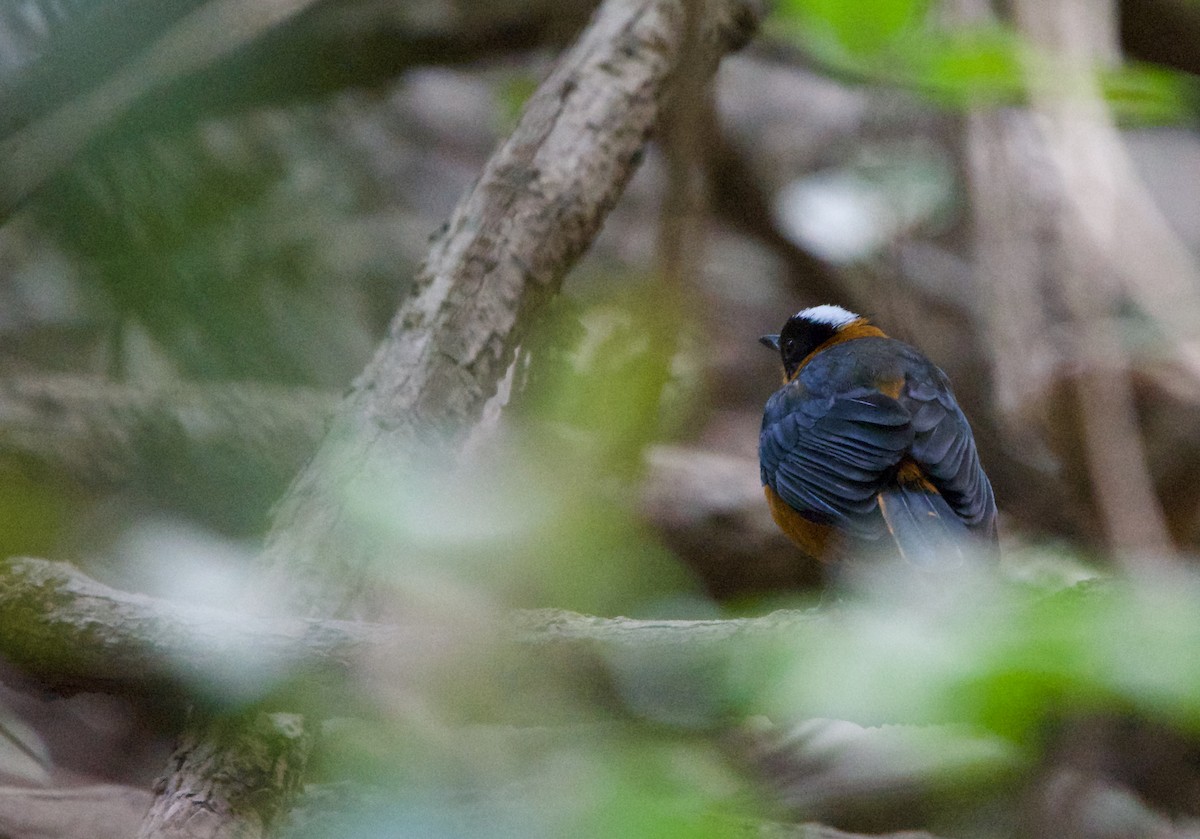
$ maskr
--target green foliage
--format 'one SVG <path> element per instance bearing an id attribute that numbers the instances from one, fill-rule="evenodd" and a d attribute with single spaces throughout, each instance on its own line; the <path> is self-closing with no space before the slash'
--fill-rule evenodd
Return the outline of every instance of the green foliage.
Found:
<path id="1" fill-rule="evenodd" d="M 785 0 L 779 4 L 770 28 L 782 37 L 796 43 L 831 72 L 865 83 L 904 87 L 946 106 L 965 107 L 969 105 L 1023 102 L 1031 89 L 1073 95 L 1073 81 L 1054 58 L 1045 54 L 1012 27 L 999 24 L 948 29 L 932 23 L 928 3 L 917 0 L 866 0 L 860 3 L 841 3 L 836 0 Z M 1100 88 L 1118 120 L 1142 123 L 1177 122 L 1189 111 L 1190 85 L 1181 74 L 1163 69 L 1135 64 L 1097 71 Z"/>
<path id="2" fill-rule="evenodd" d="M 406 698 L 385 707 L 406 709 L 403 724 L 387 716 L 339 726 L 325 753 L 325 777 L 360 777 L 401 791 L 400 796 L 350 809 L 350 821 L 366 836 L 392 835 L 400 827 L 419 835 L 727 836 L 742 819 L 764 818 L 765 806 L 747 791 L 753 787 L 700 732 L 745 727 L 747 719 L 770 719 L 776 742 L 795 724 L 821 719 L 840 736 L 835 746 L 806 754 L 812 766 L 804 786 L 819 807 L 822 773 L 843 760 L 848 771 L 922 791 L 952 816 L 1018 785 L 1040 758 L 1046 733 L 1062 720 L 1093 714 L 1136 717 L 1200 734 L 1200 666 L 1194 653 L 1200 643 L 1200 577 L 1190 574 L 1134 582 L 1095 580 L 1053 590 L 987 574 L 916 581 L 889 574 L 871 580 L 853 596 L 777 623 L 776 630 L 738 633 L 719 643 L 686 645 L 599 641 L 611 693 L 588 680 L 588 670 L 546 648 L 544 656 L 476 640 L 429 661 L 429 671 L 404 664 Z M 805 736 L 789 741 L 803 755 Z"/>
<path id="3" fill-rule="evenodd" d="M 912 33 L 924 18 L 929 4 L 926 0 L 871 0 L 871 2 L 847 3 L 836 0 L 783 0 L 776 9 L 780 17 L 799 26 L 799 33 L 824 54 L 867 59 L 880 55 L 901 39 Z"/>
<path id="4" fill-rule="evenodd" d="M 30 205 L 35 218 L 80 265 L 94 295 L 95 312 L 108 315 L 119 355 L 110 360 L 115 374 L 136 379 L 136 361 L 144 348 L 133 342 L 133 336 L 149 337 L 158 362 L 172 372 L 194 379 L 235 379 L 340 386 L 362 367 L 372 341 L 364 328 L 367 279 L 353 274 L 374 270 L 354 263 L 363 255 L 344 244 L 375 187 L 361 179 L 361 165 L 350 148 L 327 135 L 318 110 L 297 108 L 287 112 L 145 132 L 131 125 L 96 144 L 42 190 Z"/>
<path id="5" fill-rule="evenodd" d="M 1000 27 L 989 27 L 950 33 L 924 33 L 899 47 L 901 72 L 908 74 L 908 84 L 936 101 L 950 105 L 959 105 L 1016 102 L 1023 98 L 1027 84 L 1025 66 L 1027 58 L 1026 47 L 1014 32 Z"/>
<path id="6" fill-rule="evenodd" d="M 532 73 L 514 73 L 506 78 L 499 88 L 497 95 L 497 133 L 501 135 L 511 132 L 516 126 L 523 108 L 536 89 L 539 81 Z"/>
<path id="7" fill-rule="evenodd" d="M 664 391 L 671 382 L 671 362 L 683 325 L 681 303 L 650 282 L 586 304 L 564 301 L 553 307 L 548 317 L 526 344 L 525 367 L 520 390 L 512 406 L 518 422 L 539 438 L 564 441 L 572 457 L 591 459 L 589 470 L 632 476 L 641 472 L 644 447 L 664 434 L 663 409 Z"/>
<path id="8" fill-rule="evenodd" d="M 42 475 L 40 481 L 8 464 L 0 472 L 0 520 L 5 524 L 0 529 L 0 557 L 27 555 L 50 555 L 57 548 L 73 504 L 73 499 L 65 487 Z"/>
<path id="9" fill-rule="evenodd" d="M 765 652 L 769 673 L 746 710 L 790 717 L 832 716 L 865 724 L 963 724 L 1029 745 L 1047 722 L 1065 713 L 1098 710 L 1139 713 L 1200 732 L 1200 664 L 1191 652 L 1200 644 L 1200 579 L 1190 574 L 1176 579 L 1091 582 L 1053 593 L 988 577 L 946 582 L 936 591 L 915 590 L 904 581 L 889 577 L 866 601 L 847 604 L 817 622 L 792 645 Z"/>
<path id="10" fill-rule="evenodd" d="M 370 776 L 361 778 L 387 789 L 382 795 L 362 796 L 348 808 L 342 801 L 337 814 L 296 825 L 283 835 L 305 839 L 331 835 L 369 838 L 399 836 L 444 837 L 613 837 L 719 839 L 746 835 L 737 820 L 746 794 L 741 782 L 711 745 L 665 732 L 651 733 L 626 724 L 592 724 L 556 729 L 510 729 L 483 726 L 468 730 L 406 729 L 404 738 L 389 738 L 391 762 L 375 763 Z M 361 751 L 341 749 L 344 745 L 373 747 L 357 740 L 345 741 L 341 726 L 325 751 L 327 760 L 339 751 L 342 770 L 354 766 Z M 374 735 L 368 730 L 356 735 L 368 739 Z"/>
<path id="11" fill-rule="evenodd" d="M 1100 76 L 1100 83 L 1106 100 L 1121 119 L 1134 124 L 1167 124 L 1178 122 L 1186 112 L 1194 111 L 1197 92 L 1194 80 L 1171 70 L 1147 64 L 1130 64 L 1114 70 L 1103 71 Z"/>

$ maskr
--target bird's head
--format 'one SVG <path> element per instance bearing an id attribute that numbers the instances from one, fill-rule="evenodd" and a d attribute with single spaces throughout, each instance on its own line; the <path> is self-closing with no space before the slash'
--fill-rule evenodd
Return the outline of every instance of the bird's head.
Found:
<path id="1" fill-rule="evenodd" d="M 786 380 L 790 381 L 796 374 L 808 356 L 816 349 L 848 328 L 857 325 L 866 325 L 866 319 L 837 305 L 826 304 L 805 309 L 790 317 L 779 334 L 765 335 L 760 338 L 760 343 L 780 353 Z"/>

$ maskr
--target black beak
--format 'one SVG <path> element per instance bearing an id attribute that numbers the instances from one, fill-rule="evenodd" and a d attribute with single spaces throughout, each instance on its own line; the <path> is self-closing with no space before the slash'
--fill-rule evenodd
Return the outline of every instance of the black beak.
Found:
<path id="1" fill-rule="evenodd" d="M 780 334 L 773 334 L 771 335 L 765 335 L 759 338 L 759 342 L 766 347 L 777 352 L 779 351 L 779 344 Z"/>

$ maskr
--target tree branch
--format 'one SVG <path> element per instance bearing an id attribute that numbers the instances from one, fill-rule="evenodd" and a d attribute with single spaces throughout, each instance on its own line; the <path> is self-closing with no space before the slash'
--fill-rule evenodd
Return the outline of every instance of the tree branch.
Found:
<path id="1" fill-rule="evenodd" d="M 255 617 L 228 610 L 184 604 L 114 589 L 95 580 L 67 563 L 31 558 L 8 559 L 0 576 L 0 656 L 45 686 L 62 692 L 95 691 L 140 695 L 161 694 L 163 690 L 206 685 L 232 661 L 253 662 L 261 687 L 303 666 L 312 677 L 324 672 L 331 678 L 345 677 L 366 649 L 404 643 L 399 629 L 350 622 Z"/>
<path id="2" fill-rule="evenodd" d="M 495 154 L 438 239 L 376 355 L 337 412 L 332 433 L 282 501 L 262 563 L 304 613 L 323 616 L 360 610 L 370 561 L 388 549 L 363 533 L 346 508 L 356 489 L 370 492 L 405 469 L 416 450 L 452 451 L 478 418 L 511 361 L 523 331 L 590 243 L 636 167 L 675 71 L 708 74 L 726 51 L 750 37 L 763 10 L 755 0 L 706 0 L 700 14 L 703 61 L 680 68 L 685 26 L 685 0 L 608 0 L 528 103 L 516 130 Z M 202 802 L 190 794 L 197 767 L 187 754 L 171 771 L 142 829 L 141 837 L 211 835 L 261 836 L 286 789 L 268 782 L 251 803 L 236 786 L 206 785 Z M 199 743 L 222 742 L 217 726 L 201 726 L 188 733 Z M 200 835 L 189 830 L 191 812 L 206 820 L 211 810 L 223 814 Z M 224 762 L 204 760 L 207 769 Z"/>
<path id="3" fill-rule="evenodd" d="M 425 457 L 452 452 L 475 421 L 510 363 L 524 330 L 590 243 L 633 172 L 660 114 L 660 102 L 682 51 L 684 11 L 683 0 L 610 0 L 528 103 L 517 129 L 491 158 L 474 189 L 460 203 L 416 279 L 410 297 L 393 320 L 387 338 L 337 413 L 332 432 L 280 505 L 265 560 L 304 607 L 331 614 L 345 609 L 354 599 L 371 552 L 381 550 L 355 534 L 345 508 L 355 486 L 372 492 L 393 482 L 415 450 Z M 758 7 L 742 0 L 708 0 L 702 16 L 703 66 L 687 66 L 686 73 L 710 72 L 723 52 L 744 42 L 757 19 Z"/>
<path id="4" fill-rule="evenodd" d="M 438 640 L 438 628 L 418 625 L 404 627 L 338 620 L 246 616 L 233 610 L 198 606 L 112 589 L 66 563 L 25 557 L 8 560 L 0 574 L 0 656 L 46 687 L 63 692 L 86 690 L 143 696 L 181 685 L 195 687 L 211 684 L 213 671 L 227 668 L 230 660 L 250 662 L 258 685 L 244 685 L 252 692 L 265 692 L 276 681 L 298 671 L 328 682 L 344 680 L 364 659 L 394 655 L 418 642 Z M 516 612 L 499 636 L 523 647 L 553 647 L 575 653 L 623 648 L 676 649 L 693 653 L 714 651 L 733 639 L 760 638 L 794 641 L 796 634 L 820 619 L 808 612 L 782 612 L 752 620 L 664 621 L 592 617 L 556 610 Z"/>
<path id="5" fill-rule="evenodd" d="M 248 724 L 241 719 L 221 720 L 184 734 L 171 759 L 177 770 L 161 779 L 155 790 L 158 797 L 138 835 L 142 839 L 160 835 L 230 839 L 265 835 L 273 822 L 281 816 L 300 790 L 313 737 L 297 714 L 259 713 L 251 715 Z M 176 806 L 163 808 L 164 801 L 173 802 Z"/>

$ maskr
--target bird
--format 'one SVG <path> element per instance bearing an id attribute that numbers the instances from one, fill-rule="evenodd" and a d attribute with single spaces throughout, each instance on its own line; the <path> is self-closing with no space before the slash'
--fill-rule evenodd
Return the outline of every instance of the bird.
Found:
<path id="1" fill-rule="evenodd" d="M 993 555 L 997 542 L 997 511 L 993 488 L 981 465 L 970 424 L 956 401 L 946 374 L 917 349 L 888 335 L 867 318 L 834 304 L 805 308 L 787 320 L 779 334 L 764 335 L 759 342 L 780 354 L 785 383 L 766 401 L 759 442 L 761 480 L 774 522 L 806 555 L 829 564 L 845 557 L 852 550 L 890 539 L 900 557 L 918 568 L 961 564 L 967 555 Z"/>

